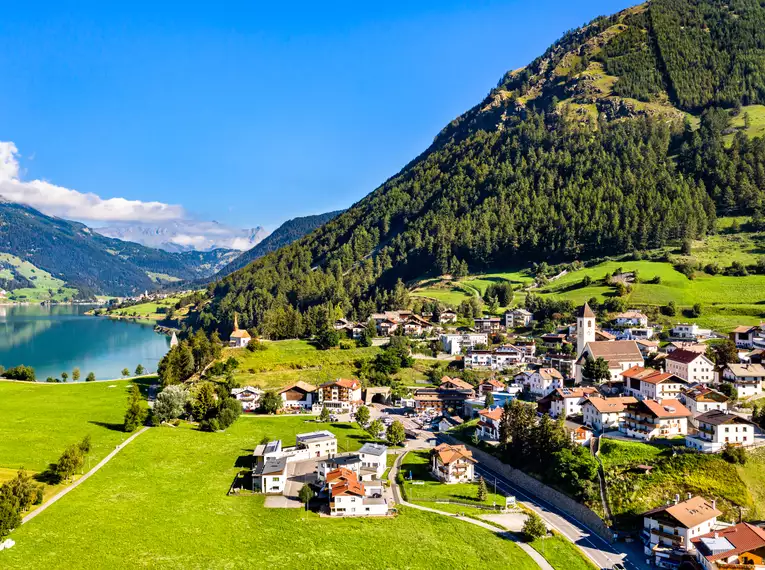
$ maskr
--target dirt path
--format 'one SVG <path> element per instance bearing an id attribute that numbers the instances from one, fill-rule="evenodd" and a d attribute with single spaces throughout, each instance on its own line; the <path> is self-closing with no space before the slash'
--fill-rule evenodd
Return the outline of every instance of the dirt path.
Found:
<path id="1" fill-rule="evenodd" d="M 67 487 L 55 495 L 35 510 L 25 516 L 22 520 L 22 524 L 27 523 L 60 499 L 83 483 L 110 461 L 114 456 L 137 437 L 149 429 L 147 425 L 129 437 L 129 438 L 119 445 L 101 461 L 94 467 L 71 485 Z"/>

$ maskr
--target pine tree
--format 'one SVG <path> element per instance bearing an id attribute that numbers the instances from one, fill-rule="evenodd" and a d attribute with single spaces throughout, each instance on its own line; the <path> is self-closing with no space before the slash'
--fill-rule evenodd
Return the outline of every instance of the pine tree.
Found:
<path id="1" fill-rule="evenodd" d="M 477 500 L 482 503 L 486 501 L 488 496 L 488 492 L 487 488 L 486 483 L 483 477 L 479 478 L 477 493 Z"/>
<path id="2" fill-rule="evenodd" d="M 131 388 L 130 394 L 128 400 L 128 407 L 124 419 L 124 431 L 129 432 L 134 432 L 137 428 L 143 424 L 147 416 L 147 410 L 143 407 L 142 398 L 138 386 L 134 383 Z"/>

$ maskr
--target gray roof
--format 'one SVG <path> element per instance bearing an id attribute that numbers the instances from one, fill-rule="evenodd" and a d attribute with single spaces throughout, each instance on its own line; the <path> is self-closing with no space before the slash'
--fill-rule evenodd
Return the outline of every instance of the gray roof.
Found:
<path id="1" fill-rule="evenodd" d="M 386 454 L 388 449 L 386 445 L 380 444 L 370 443 L 366 443 L 360 448 L 359 453 L 361 453 L 379 456 Z"/>
<path id="2" fill-rule="evenodd" d="M 279 474 L 283 473 L 286 469 L 287 459 L 285 456 L 280 458 L 269 458 L 263 463 L 258 465 L 255 470 L 255 476 L 263 476 Z"/>
<path id="3" fill-rule="evenodd" d="M 326 460 L 326 464 L 329 465 L 339 466 L 355 464 L 362 462 L 359 456 L 355 454 L 351 454 L 349 455 L 344 455 L 336 456 L 332 458 Z"/>
<path id="4" fill-rule="evenodd" d="M 336 439 L 334 434 L 325 430 L 321 430 L 323 431 L 309 432 L 310 433 L 297 434 L 296 439 L 299 442 L 311 442 L 327 440 Z"/>

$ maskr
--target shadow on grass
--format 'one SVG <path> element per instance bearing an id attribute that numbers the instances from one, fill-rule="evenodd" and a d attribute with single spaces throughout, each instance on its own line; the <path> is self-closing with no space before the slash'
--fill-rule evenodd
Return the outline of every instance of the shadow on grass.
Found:
<path id="1" fill-rule="evenodd" d="M 121 423 L 114 423 L 98 421 L 92 421 L 92 420 L 88 423 L 114 431 L 124 432 L 124 425 Z"/>
<path id="2" fill-rule="evenodd" d="M 242 455 L 237 458 L 235 462 L 234 467 L 238 468 L 247 469 L 252 469 L 254 464 L 254 459 L 252 455 L 252 450 L 249 450 L 251 454 L 247 455 Z"/>
<path id="3" fill-rule="evenodd" d="M 38 482 L 50 485 L 56 485 L 60 483 L 62 479 L 56 472 L 57 465 L 51 462 L 45 470 L 34 475 L 33 478 Z"/>

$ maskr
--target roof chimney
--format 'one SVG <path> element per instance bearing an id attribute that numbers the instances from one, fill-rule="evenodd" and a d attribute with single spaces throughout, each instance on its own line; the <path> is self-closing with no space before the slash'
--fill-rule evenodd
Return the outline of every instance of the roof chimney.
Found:
<path id="1" fill-rule="evenodd" d="M 716 500 L 712 500 L 711 506 L 712 504 L 712 509 L 716 509 Z"/>
<path id="2" fill-rule="evenodd" d="M 690 493 L 687 493 L 687 500 L 690 500 L 692 497 L 692 493 L 688 492 Z"/>
<path id="3" fill-rule="evenodd" d="M 675 495 L 674 503 L 677 504 L 679 503 L 680 499 L 680 495 L 678 494 Z"/>

